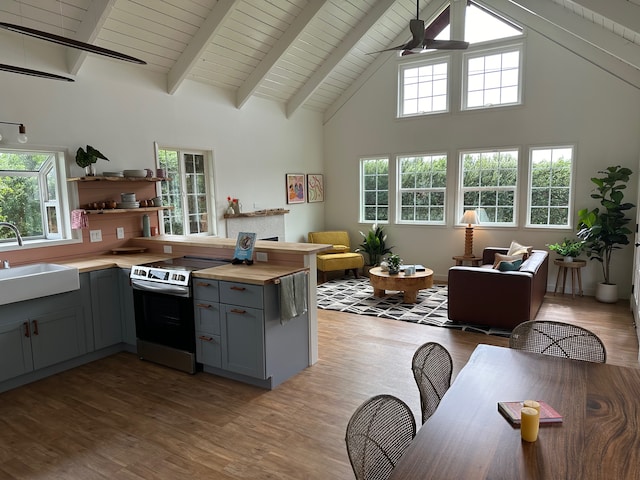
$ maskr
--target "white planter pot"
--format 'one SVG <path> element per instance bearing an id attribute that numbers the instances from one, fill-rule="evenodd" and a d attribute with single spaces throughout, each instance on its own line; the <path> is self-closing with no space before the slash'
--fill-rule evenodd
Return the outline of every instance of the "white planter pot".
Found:
<path id="1" fill-rule="evenodd" d="M 596 288 L 596 292 L 595 299 L 603 303 L 614 303 L 618 301 L 618 288 L 616 284 L 612 284 L 598 283 Z"/>
<path id="2" fill-rule="evenodd" d="M 573 257 L 569 256 L 565 256 L 564 258 L 564 262 L 569 263 L 573 262 Z"/>

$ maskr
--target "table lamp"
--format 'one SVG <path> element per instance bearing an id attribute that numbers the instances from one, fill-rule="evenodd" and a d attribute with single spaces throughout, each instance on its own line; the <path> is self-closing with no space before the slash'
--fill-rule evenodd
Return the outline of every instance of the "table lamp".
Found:
<path id="1" fill-rule="evenodd" d="M 464 258 L 473 258 L 473 225 L 480 223 L 476 210 L 468 210 L 464 212 L 464 213 L 460 223 L 466 223 L 467 225 L 465 232 L 465 247 Z"/>

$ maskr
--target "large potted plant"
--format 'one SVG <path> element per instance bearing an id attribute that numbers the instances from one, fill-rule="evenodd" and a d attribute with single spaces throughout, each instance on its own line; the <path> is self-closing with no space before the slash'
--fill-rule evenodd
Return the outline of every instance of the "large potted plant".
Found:
<path id="1" fill-rule="evenodd" d="M 632 232 L 627 226 L 632 219 L 624 214 L 635 206 L 631 203 L 623 202 L 624 193 L 632 171 L 628 168 L 617 166 L 613 166 L 598 172 L 603 176 L 590 179 L 596 186 L 591 197 L 599 201 L 601 206 L 591 210 L 587 208 L 579 210 L 578 214 L 579 220 L 577 236 L 585 241 L 586 252 L 588 257 L 601 263 L 604 281 L 598 284 L 596 290 L 596 299 L 602 302 L 611 303 L 618 301 L 617 285 L 611 282 L 610 269 L 610 262 L 614 251 L 630 243 L 628 237 Z"/>
<path id="2" fill-rule="evenodd" d="M 362 232 L 360 232 L 363 238 L 363 242 L 355 252 L 363 252 L 367 254 L 367 266 L 372 267 L 379 265 L 383 256 L 391 252 L 393 247 L 386 247 L 386 241 L 387 235 L 383 232 L 383 227 L 373 224 L 371 228 L 366 235 Z"/>

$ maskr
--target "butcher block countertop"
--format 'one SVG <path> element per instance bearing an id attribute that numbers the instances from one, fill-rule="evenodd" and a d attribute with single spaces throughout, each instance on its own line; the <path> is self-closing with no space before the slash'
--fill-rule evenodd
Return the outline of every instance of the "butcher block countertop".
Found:
<path id="1" fill-rule="evenodd" d="M 308 269 L 291 267 L 291 266 L 274 265 L 266 263 L 257 263 L 255 262 L 251 265 L 240 264 L 234 265 L 230 264 L 198 271 L 193 273 L 193 277 L 245 283 L 249 284 L 262 285 L 270 283 L 277 283 L 279 278 L 300 271 L 308 271 Z"/>
<path id="2" fill-rule="evenodd" d="M 116 255 L 109 253 L 108 254 L 96 255 L 81 257 L 76 259 L 63 261 L 57 261 L 56 263 L 78 268 L 79 272 L 83 273 L 91 271 L 117 267 L 122 268 L 130 268 L 131 266 L 169 259 L 175 257 L 170 255 L 147 253 L 125 254 Z"/>

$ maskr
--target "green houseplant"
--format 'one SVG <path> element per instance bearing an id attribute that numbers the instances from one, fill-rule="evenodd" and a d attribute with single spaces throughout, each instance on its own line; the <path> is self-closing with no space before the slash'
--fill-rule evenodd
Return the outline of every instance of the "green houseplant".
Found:
<path id="1" fill-rule="evenodd" d="M 389 274 L 394 275 L 399 273 L 400 269 L 400 265 L 402 264 L 402 260 L 399 255 L 390 253 L 386 260 L 388 267 Z"/>
<path id="2" fill-rule="evenodd" d="M 97 161 L 99 159 L 103 159 L 108 161 L 109 159 L 105 156 L 98 150 L 87 144 L 86 150 L 81 147 L 77 149 L 76 156 L 76 164 L 81 167 L 85 169 L 87 175 L 91 176 L 95 175 L 95 169 L 93 166 Z"/>
<path id="3" fill-rule="evenodd" d="M 373 224 L 371 228 L 366 235 L 362 232 L 360 232 L 363 238 L 363 242 L 355 252 L 363 252 L 367 254 L 367 265 L 372 266 L 378 266 L 383 256 L 391 252 L 393 247 L 387 247 L 386 242 L 387 236 L 384 232 L 383 227 Z"/>
<path id="4" fill-rule="evenodd" d="M 562 242 L 558 243 L 548 244 L 549 250 L 553 251 L 565 258 L 565 261 L 571 262 L 573 258 L 577 257 L 581 254 L 585 247 L 585 240 L 580 240 L 570 239 L 565 237 Z"/>
<path id="5" fill-rule="evenodd" d="M 625 189 L 632 173 L 630 169 L 619 166 L 613 166 L 598 172 L 603 176 L 590 178 L 596 187 L 590 197 L 599 201 L 601 206 L 593 209 L 581 209 L 578 213 L 579 220 L 577 236 L 585 241 L 586 251 L 588 258 L 601 262 L 604 281 L 598 285 L 596 292 L 596 299 L 605 302 L 617 302 L 617 286 L 611 282 L 610 271 L 610 263 L 614 250 L 620 249 L 625 245 L 629 244 L 629 236 L 632 232 L 627 226 L 632 219 L 624 214 L 636 205 L 623 201 Z"/>

